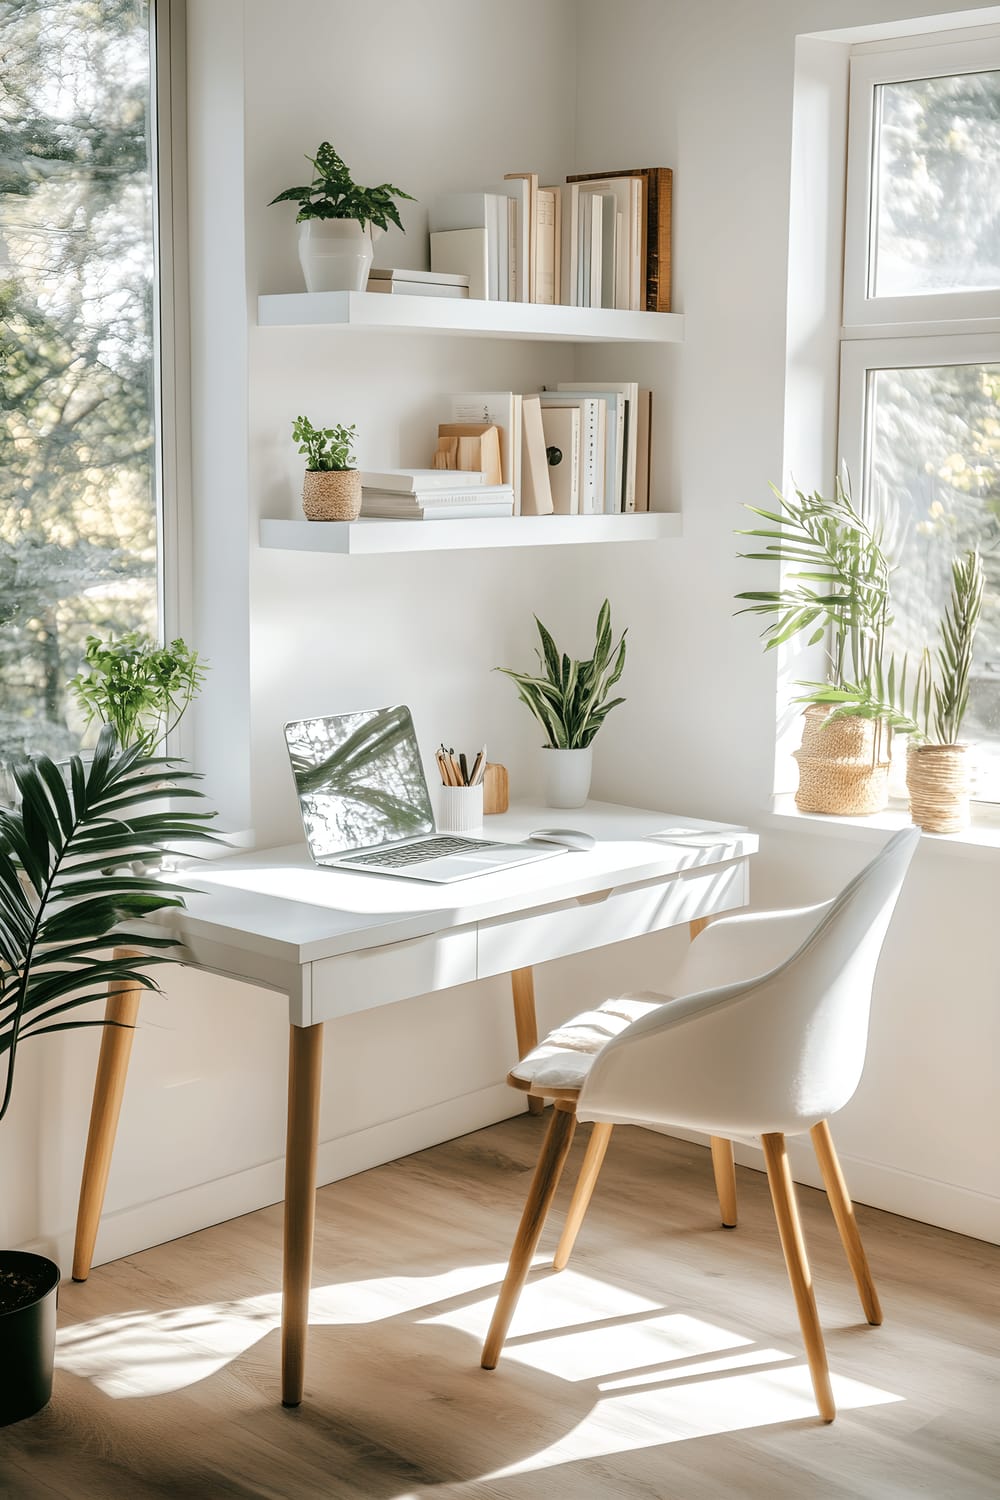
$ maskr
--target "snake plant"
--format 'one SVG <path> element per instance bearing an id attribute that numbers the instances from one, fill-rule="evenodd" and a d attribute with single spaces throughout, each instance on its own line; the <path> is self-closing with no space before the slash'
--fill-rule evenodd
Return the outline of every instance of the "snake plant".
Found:
<path id="1" fill-rule="evenodd" d="M 175 939 L 146 927 L 145 919 L 157 912 L 182 907 L 189 887 L 135 873 L 131 864 L 157 860 L 167 847 L 186 840 L 214 840 L 204 827 L 215 814 L 148 809 L 157 800 L 201 797 L 200 791 L 183 784 L 195 779 L 192 773 L 177 771 L 167 759 L 145 755 L 140 744 L 119 752 L 113 728 L 104 726 L 89 766 L 78 755 L 70 759 L 67 777 L 44 755 L 12 767 L 21 806 L 0 811 L 0 1058 L 6 1070 L 0 1101 L 0 1120 L 9 1108 L 18 1046 L 27 1037 L 105 1023 L 73 1014 L 79 1007 L 104 996 L 114 980 L 158 991 L 159 987 L 147 968 L 172 961 L 162 950 L 175 947 Z"/>
<path id="2" fill-rule="evenodd" d="M 497 668 L 515 683 L 519 696 L 545 731 L 549 748 L 580 749 L 589 747 L 610 711 L 626 700 L 621 696 L 608 700 L 607 695 L 623 673 L 626 655 L 625 630 L 614 646 L 609 601 L 605 599 L 597 618 L 595 650 L 591 659 L 578 661 L 559 651 L 547 628 L 535 617 L 542 650 L 536 650 L 544 676 L 535 676 L 504 668 Z"/>

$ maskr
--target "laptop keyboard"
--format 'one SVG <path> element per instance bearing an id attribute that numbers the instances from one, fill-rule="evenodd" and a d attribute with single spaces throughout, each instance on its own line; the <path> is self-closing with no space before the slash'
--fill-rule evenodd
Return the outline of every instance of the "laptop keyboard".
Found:
<path id="1" fill-rule="evenodd" d="M 472 850 L 476 851 L 493 848 L 505 847 L 501 842 L 481 839 L 470 839 L 459 837 L 438 836 L 421 842 L 396 849 L 386 849 L 367 854 L 345 857 L 340 863 L 363 866 L 376 865 L 385 868 L 396 868 L 425 862 L 429 860 Z"/>

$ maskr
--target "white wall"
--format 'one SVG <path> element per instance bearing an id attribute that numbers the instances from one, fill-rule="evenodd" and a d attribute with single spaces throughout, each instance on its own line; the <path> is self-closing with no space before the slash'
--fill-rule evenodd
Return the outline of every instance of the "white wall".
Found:
<path id="1" fill-rule="evenodd" d="M 534 784 L 532 725 L 492 666 L 528 660 L 533 610 L 580 652 L 604 594 L 632 633 L 625 704 L 597 743 L 596 794 L 761 826 L 772 787 L 775 675 L 748 621 L 732 617 L 732 594 L 750 584 L 733 536 L 743 500 L 760 500 L 793 460 L 800 481 L 826 483 L 834 453 L 833 404 L 814 383 L 830 344 L 829 307 L 810 332 L 808 298 L 786 306 L 795 34 L 906 15 L 906 4 L 627 0 L 614 7 L 588 0 L 518 0 L 504 7 L 450 0 L 358 6 L 342 0 L 220 0 L 190 6 L 193 277 L 202 314 L 195 492 L 202 541 L 195 558 L 198 625 L 218 643 L 211 705 L 202 718 L 201 763 L 222 764 L 244 740 L 235 704 L 250 693 L 252 818 L 263 843 L 297 834 L 279 724 L 303 713 L 404 699 L 412 704 L 423 741 L 489 742 L 523 791 Z M 255 328 L 256 293 L 298 287 L 291 209 L 266 207 L 322 138 L 331 139 L 363 182 L 390 178 L 421 198 L 530 167 L 555 180 L 574 168 L 668 163 L 675 167 L 675 305 L 688 316 L 683 350 L 599 351 Z M 296 514 L 300 463 L 287 436 L 294 415 L 358 423 L 363 464 L 417 460 L 440 393 L 557 378 L 578 371 L 638 373 L 657 390 L 657 505 L 684 507 L 684 541 L 657 545 L 360 559 L 315 558 L 256 549 L 257 516 Z M 859 1198 L 975 1234 L 998 1239 L 997 1110 L 990 1074 L 1000 1012 L 991 931 L 999 867 L 921 850 L 881 968 L 868 1074 L 837 1126 L 843 1157 Z M 166 999 L 145 1003 L 97 1255 L 102 1260 L 280 1197 L 285 1029 L 279 1001 L 243 987 L 177 972 Z M 502 1080 L 514 1043 L 505 986 L 493 981 L 328 1026 L 321 1176 L 328 1180 L 514 1112 Z M 97 1037 L 85 1033 L 25 1048 L 12 1116 L 0 1137 L 0 1241 L 68 1245 Z M 871 845 L 764 826 L 754 897 L 763 905 L 827 894 L 865 860 Z M 658 983 L 677 935 L 546 967 L 539 976 L 542 1024 L 614 989 Z M 381 259 L 418 263 L 424 210 L 407 206 L 408 238 L 385 244 Z M 786 385 L 786 343 L 814 385 Z M 814 71 L 837 66 L 811 43 Z M 216 461 L 231 446 L 236 478 Z"/>

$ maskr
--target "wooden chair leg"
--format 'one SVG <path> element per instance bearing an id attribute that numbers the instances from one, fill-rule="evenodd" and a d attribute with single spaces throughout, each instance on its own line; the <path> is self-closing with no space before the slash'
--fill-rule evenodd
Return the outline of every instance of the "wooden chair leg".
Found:
<path id="1" fill-rule="evenodd" d="M 882 1311 L 856 1221 L 853 1205 L 845 1182 L 827 1121 L 822 1121 L 813 1127 L 810 1133 L 830 1204 L 857 1288 L 864 1313 L 869 1324 L 879 1327 L 883 1320 Z"/>
<path id="2" fill-rule="evenodd" d="M 734 1155 L 732 1142 L 726 1138 L 712 1136 L 711 1141 L 711 1151 L 715 1183 L 719 1202 L 722 1225 L 726 1228 L 735 1228 L 737 1224 L 737 1199 Z"/>
<path id="3" fill-rule="evenodd" d="M 556 1100 L 512 1249 L 510 1260 L 483 1349 L 481 1364 L 484 1369 L 492 1369 L 496 1366 L 548 1212 L 555 1194 L 576 1127 L 575 1104 Z"/>
<path id="4" fill-rule="evenodd" d="M 819 1412 L 824 1421 L 832 1422 L 836 1414 L 826 1355 L 798 1211 L 796 1197 L 783 1134 L 775 1133 L 761 1136 L 770 1189 L 784 1257 L 795 1300 Z"/>
<path id="5" fill-rule="evenodd" d="M 282 1405 L 295 1408 L 302 1402 L 314 1236 L 317 1162 L 322 1065 L 323 1023 L 307 1027 L 290 1026 L 284 1220 L 282 1324 L 281 1331 Z"/>
<path id="6" fill-rule="evenodd" d="M 614 1127 L 611 1123 L 594 1122 L 584 1159 L 559 1243 L 553 1261 L 554 1269 L 563 1270 L 569 1260 L 595 1188 Z"/>
<path id="7" fill-rule="evenodd" d="M 537 1021 L 532 967 L 526 967 L 511 972 L 512 993 L 518 1058 L 522 1059 L 538 1045 Z M 540 1096 L 528 1095 L 528 1111 L 534 1115 L 541 1115 L 544 1109 L 544 1101 Z"/>
<path id="8" fill-rule="evenodd" d="M 81 1184 L 72 1267 L 72 1280 L 85 1282 L 89 1276 L 105 1196 L 141 996 L 141 987 L 122 980 L 111 986 L 105 1008 L 105 1020 L 110 1023 L 103 1028 Z M 115 958 L 141 957 L 132 949 L 115 949 Z"/>

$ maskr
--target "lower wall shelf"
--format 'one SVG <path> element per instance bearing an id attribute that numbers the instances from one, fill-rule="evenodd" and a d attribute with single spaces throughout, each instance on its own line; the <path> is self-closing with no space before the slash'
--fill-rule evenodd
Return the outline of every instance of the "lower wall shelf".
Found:
<path id="1" fill-rule="evenodd" d="M 652 512 L 622 515 L 520 517 L 421 521 L 362 519 L 352 522 L 261 519 L 260 544 L 265 548 L 351 555 L 451 550 L 647 541 L 680 537 L 682 530 L 681 514 Z"/>

